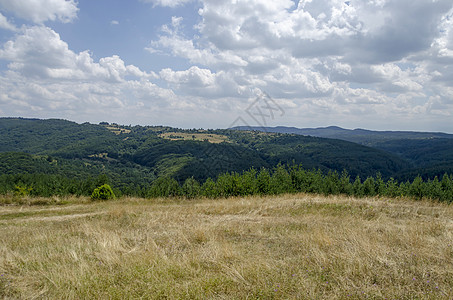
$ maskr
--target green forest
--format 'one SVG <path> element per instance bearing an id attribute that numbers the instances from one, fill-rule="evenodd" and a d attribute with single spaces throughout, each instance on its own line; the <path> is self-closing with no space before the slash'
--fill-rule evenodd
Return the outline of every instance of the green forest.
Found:
<path id="1" fill-rule="evenodd" d="M 450 162 L 453 158 L 451 148 L 443 140 L 431 139 L 411 140 L 411 153 L 395 140 L 385 141 L 387 147 L 375 148 L 343 140 L 281 133 L 223 129 L 213 130 L 194 129 L 186 130 L 162 126 L 127 126 L 106 123 L 94 124 L 87 123 L 79 124 L 70 121 L 53 119 L 48 120 L 13 118 L 0 118 L 0 193 L 18 196 L 91 195 L 100 186 L 109 185 L 116 196 L 126 195 L 144 197 L 182 196 L 190 198 L 199 196 L 218 197 L 299 192 L 364 196 L 380 195 L 394 197 L 403 196 L 451 201 L 453 194 L 452 190 L 453 172 Z M 437 145 L 437 151 L 423 151 L 419 149 L 430 149 Z"/>

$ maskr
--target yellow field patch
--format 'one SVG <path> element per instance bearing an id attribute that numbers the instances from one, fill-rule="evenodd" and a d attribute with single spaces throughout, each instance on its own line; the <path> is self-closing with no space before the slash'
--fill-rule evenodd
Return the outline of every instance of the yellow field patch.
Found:
<path id="1" fill-rule="evenodd" d="M 159 137 L 170 140 L 184 140 L 203 141 L 207 141 L 210 143 L 218 144 L 219 143 L 225 142 L 229 142 L 228 137 L 223 135 L 206 133 L 192 133 L 172 132 L 166 132 L 168 133 L 163 133 L 159 135 Z"/>
<path id="2" fill-rule="evenodd" d="M 123 134 L 127 134 L 131 132 L 131 130 L 122 128 L 117 126 L 106 126 L 107 129 L 111 131 L 117 135 Z"/>

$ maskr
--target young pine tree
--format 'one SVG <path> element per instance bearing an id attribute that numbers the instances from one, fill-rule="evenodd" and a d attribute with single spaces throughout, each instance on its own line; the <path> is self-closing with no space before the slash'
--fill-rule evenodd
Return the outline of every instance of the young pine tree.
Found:
<path id="1" fill-rule="evenodd" d="M 195 198 L 199 196 L 201 192 L 201 187 L 197 180 L 196 180 L 192 177 L 186 179 L 182 187 L 182 194 L 187 198 L 191 199 Z"/>
<path id="2" fill-rule="evenodd" d="M 353 192 L 354 196 L 358 197 L 362 197 L 364 195 L 363 186 L 361 182 L 361 180 L 358 174 L 353 184 Z"/>

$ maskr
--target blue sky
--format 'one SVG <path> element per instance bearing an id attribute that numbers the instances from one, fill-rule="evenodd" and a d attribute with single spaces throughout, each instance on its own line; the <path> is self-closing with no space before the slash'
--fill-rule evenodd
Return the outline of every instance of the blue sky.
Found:
<path id="1" fill-rule="evenodd" d="M 336 125 L 348 128 L 362 128 L 382 130 L 413 130 L 453 132 L 453 3 L 449 0 L 372 0 L 368 1 L 306 0 L 301 1 L 235 0 L 78 0 L 0 0 L 0 116 L 14 116 L 44 118 L 62 118 L 80 122 L 116 122 L 122 124 L 165 125 L 187 128 L 224 128 L 232 125 L 254 125 L 312 127 Z M 273 115 L 264 107 L 270 103 L 281 113 Z M 250 114 L 251 109 L 270 116 L 257 118 Z"/>

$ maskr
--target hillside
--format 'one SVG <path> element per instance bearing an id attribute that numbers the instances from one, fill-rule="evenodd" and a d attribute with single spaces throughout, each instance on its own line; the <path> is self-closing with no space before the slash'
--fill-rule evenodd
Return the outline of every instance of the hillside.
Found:
<path id="1" fill-rule="evenodd" d="M 159 177 L 175 177 L 180 183 L 190 176 L 202 181 L 226 172 L 241 172 L 249 169 L 272 168 L 278 164 L 302 164 L 305 169 L 319 169 L 325 172 L 335 170 L 340 172 L 346 169 L 353 178 L 358 175 L 365 177 L 374 175 L 379 171 L 385 178 L 408 169 L 409 165 L 406 161 L 388 153 L 358 144 L 338 140 L 282 134 L 246 132 L 231 130 L 187 130 L 158 126 L 124 126 L 106 123 L 96 124 L 80 124 L 63 120 L 49 120 L 0 118 L 0 153 L 9 153 L 0 155 L 0 174 L 33 173 L 55 174 L 72 178 L 84 179 L 91 177 L 95 178 L 101 174 L 106 174 L 117 188 L 128 191 L 142 190 Z M 32 156 L 21 163 L 25 155 L 19 153 L 26 153 Z"/>
<path id="2" fill-rule="evenodd" d="M 368 146 L 374 147 L 378 144 L 385 142 L 399 140 L 416 140 L 439 139 L 453 139 L 453 134 L 449 134 L 437 132 L 424 132 L 402 131 L 376 131 L 361 129 L 345 129 L 337 126 L 333 126 L 317 128 L 301 128 L 280 126 L 276 127 L 264 127 L 242 126 L 238 126 L 230 129 L 239 130 L 247 130 L 260 131 L 272 133 L 279 133 L 294 134 L 344 140 Z"/>
<path id="3" fill-rule="evenodd" d="M 388 131 L 375 131 L 360 129 L 349 130 L 334 126 L 322 128 L 305 128 L 301 129 L 292 127 L 236 127 L 232 129 L 244 131 L 254 130 L 264 132 L 294 134 L 308 136 L 338 139 L 356 143 L 378 149 L 397 156 L 401 158 L 407 162 L 409 167 L 406 169 L 395 173 L 393 176 L 402 180 L 408 180 L 413 178 L 419 174 L 426 178 L 433 178 L 453 171 L 453 135 L 444 133 L 426 132 Z"/>
<path id="4" fill-rule="evenodd" d="M 32 201 L 55 201 L 61 205 L 35 206 L 0 206 L 0 235 L 1 245 L 0 272 L 0 299 L 11 299 L 224 299 L 453 299 L 452 228 L 453 206 L 440 203 L 376 198 L 358 199 L 340 196 L 327 197 L 298 194 L 275 197 L 247 197 L 214 200 L 196 199 L 185 201 L 178 199 L 157 200 L 128 198 L 108 202 L 86 203 L 89 199 L 81 198 L 58 199 L 32 199 Z"/>

